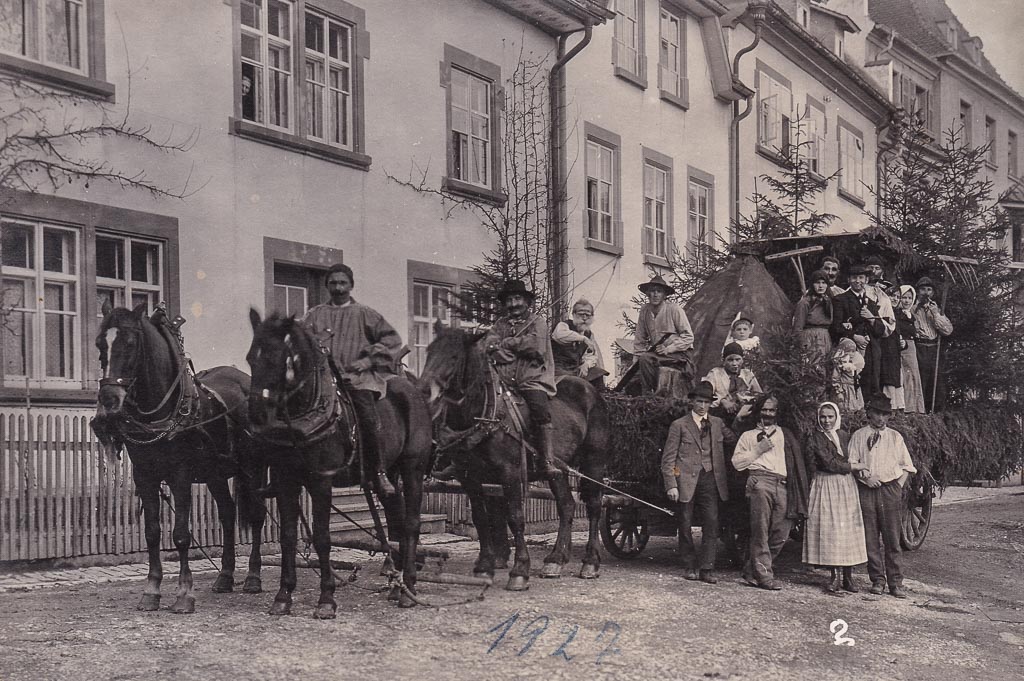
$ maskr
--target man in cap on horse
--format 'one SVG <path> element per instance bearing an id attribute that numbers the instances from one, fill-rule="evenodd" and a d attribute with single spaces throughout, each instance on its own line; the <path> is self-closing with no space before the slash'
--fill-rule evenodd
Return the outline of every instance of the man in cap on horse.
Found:
<path id="1" fill-rule="evenodd" d="M 355 284 L 352 269 L 341 263 L 330 267 L 324 280 L 330 297 L 328 302 L 316 306 L 309 310 L 303 320 L 329 351 L 341 376 L 342 386 L 350 397 L 359 422 L 366 473 L 372 468 L 378 493 L 385 497 L 396 493 L 388 478 L 379 449 L 378 437 L 380 426 L 375 404 L 386 392 L 386 380 L 395 375 L 401 357 L 408 352 L 398 334 L 378 312 L 350 297 Z"/>
<path id="2" fill-rule="evenodd" d="M 531 424 L 536 435 L 537 451 L 536 470 L 549 479 L 562 472 L 553 465 L 553 430 L 549 407 L 550 398 L 556 395 L 553 354 L 547 323 L 532 310 L 536 295 L 520 280 L 506 281 L 503 288 L 497 295 L 504 311 L 483 339 L 484 346 L 502 382 L 511 387 L 522 397 L 528 407 Z"/>
<path id="3" fill-rule="evenodd" d="M 657 275 L 637 287 L 648 297 L 648 302 L 641 307 L 635 330 L 634 347 L 645 392 L 656 392 L 659 372 L 660 367 L 671 367 L 679 370 L 688 383 L 693 377 L 692 353 L 694 336 L 686 314 L 678 304 L 666 299 L 676 291 L 661 277 Z"/>

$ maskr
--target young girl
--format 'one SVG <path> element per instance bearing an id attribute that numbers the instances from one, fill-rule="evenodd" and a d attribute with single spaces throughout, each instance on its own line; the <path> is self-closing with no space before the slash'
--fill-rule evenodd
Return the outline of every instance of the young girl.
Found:
<path id="1" fill-rule="evenodd" d="M 735 342 L 743 349 L 744 353 L 759 350 L 760 346 L 759 336 L 752 335 L 753 331 L 753 322 L 740 312 L 732 324 L 730 332 L 725 341 L 723 348 L 730 343 Z"/>
<path id="2" fill-rule="evenodd" d="M 859 386 L 859 376 L 864 367 L 864 358 L 857 349 L 855 342 L 849 338 L 844 338 L 839 341 L 836 352 L 832 355 L 835 366 L 832 379 L 836 400 L 845 412 L 854 412 L 863 409 L 864 403 Z"/>
<path id="3" fill-rule="evenodd" d="M 828 293 L 828 278 L 823 270 L 815 270 L 808 279 L 809 287 L 805 294 L 797 303 L 793 320 L 793 328 L 801 334 L 802 345 L 804 349 L 822 357 L 827 357 L 832 348 L 829 330 L 833 320 L 833 309 L 832 300 Z"/>

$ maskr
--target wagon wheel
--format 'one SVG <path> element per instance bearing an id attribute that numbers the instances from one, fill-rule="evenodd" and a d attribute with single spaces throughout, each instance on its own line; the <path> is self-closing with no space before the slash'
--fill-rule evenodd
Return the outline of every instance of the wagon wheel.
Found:
<path id="1" fill-rule="evenodd" d="M 929 472 L 925 469 L 912 476 L 903 490 L 903 498 L 904 502 L 901 532 L 901 546 L 906 550 L 917 550 L 923 543 L 930 525 L 934 493 L 933 488 L 933 481 Z"/>
<path id="2" fill-rule="evenodd" d="M 613 555 L 619 558 L 630 559 L 634 558 L 642 552 L 648 543 L 650 536 L 647 519 L 644 513 L 634 507 L 614 507 L 605 509 L 601 530 L 602 541 L 607 550 Z"/>

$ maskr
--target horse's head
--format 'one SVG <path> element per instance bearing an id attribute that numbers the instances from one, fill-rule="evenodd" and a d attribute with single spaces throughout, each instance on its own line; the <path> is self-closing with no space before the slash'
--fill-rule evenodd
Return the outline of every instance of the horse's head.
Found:
<path id="1" fill-rule="evenodd" d="M 294 394 L 299 388 L 304 376 L 314 369 L 314 357 L 316 349 L 308 332 L 294 317 L 284 317 L 275 313 L 263 321 L 256 310 L 250 309 L 250 319 L 253 329 L 253 340 L 247 356 L 252 376 L 251 389 L 249 395 L 249 415 L 254 426 L 266 426 L 276 421 L 280 410 L 285 407 L 290 395 Z"/>
<path id="2" fill-rule="evenodd" d="M 429 406 L 434 417 L 440 412 L 444 397 L 457 400 L 464 396 L 466 381 L 465 371 L 472 346 L 484 336 L 484 332 L 475 333 L 457 329 L 448 329 L 438 321 L 435 325 L 435 339 L 428 345 L 426 362 L 419 378 L 419 383 L 428 401 Z"/>
<path id="3" fill-rule="evenodd" d="M 126 396 L 137 379 L 143 351 L 143 325 L 145 321 L 146 304 L 142 303 L 131 310 L 124 308 L 111 309 L 108 303 L 104 308 L 104 316 L 95 342 L 99 352 L 101 375 L 98 399 L 98 417 L 118 415 L 123 411 Z"/>

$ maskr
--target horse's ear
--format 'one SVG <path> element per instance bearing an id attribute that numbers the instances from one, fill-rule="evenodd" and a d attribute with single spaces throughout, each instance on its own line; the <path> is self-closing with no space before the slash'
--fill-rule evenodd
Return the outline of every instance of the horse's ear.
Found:
<path id="1" fill-rule="evenodd" d="M 113 310 L 110 298 L 105 297 L 102 304 L 101 309 L 101 313 L 104 318 L 108 317 Z"/>
<path id="2" fill-rule="evenodd" d="M 251 307 L 250 309 L 249 316 L 252 327 L 254 331 L 258 329 L 262 322 L 261 317 L 259 313 L 256 309 Z"/>
<path id="3" fill-rule="evenodd" d="M 437 318 L 434 324 L 434 329 L 435 335 L 440 335 L 446 328 L 441 319 Z"/>
<path id="4" fill-rule="evenodd" d="M 476 332 L 471 332 L 466 334 L 466 345 L 472 345 L 480 341 L 487 335 L 487 331 L 480 331 Z"/>
<path id="5" fill-rule="evenodd" d="M 137 305 L 133 308 L 132 313 L 136 318 L 142 319 L 146 314 L 148 303 L 142 302 Z"/>

